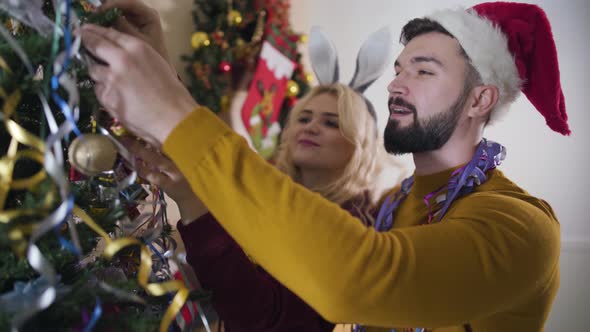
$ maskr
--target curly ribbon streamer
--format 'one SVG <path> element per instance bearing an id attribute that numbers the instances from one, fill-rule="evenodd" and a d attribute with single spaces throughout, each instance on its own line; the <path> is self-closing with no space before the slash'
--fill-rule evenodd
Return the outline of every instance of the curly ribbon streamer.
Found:
<path id="1" fill-rule="evenodd" d="M 28 0 L 26 1 L 0 0 L 0 9 L 4 10 L 24 24 L 29 26 L 44 36 L 48 36 L 51 30 L 53 30 L 54 24 L 43 12 L 42 7 L 45 0 Z"/>
<path id="2" fill-rule="evenodd" d="M 16 315 L 12 321 L 12 330 L 16 331 L 24 322 L 40 311 L 48 307 L 55 299 L 56 274 L 53 268 L 43 256 L 35 244 L 40 237 L 63 222 L 71 209 L 73 202 L 69 189 L 69 183 L 63 171 L 63 159 L 61 141 L 71 130 L 72 124 L 67 122 L 58 128 L 47 101 L 41 92 L 37 90 L 51 133 L 46 143 L 40 139 L 26 131 L 10 118 L 16 109 L 20 98 L 20 92 L 16 91 L 12 95 L 5 99 L 2 116 L 5 126 L 13 141 L 11 152 L 6 158 L 3 168 L 2 203 L 0 214 L 0 222 L 8 223 L 15 218 L 25 216 L 37 218 L 43 215 L 47 216 L 33 226 L 17 226 L 10 231 L 9 238 L 14 241 L 13 250 L 22 256 L 25 251 L 30 265 L 47 280 L 47 287 L 41 294 L 29 307 Z M 37 210 L 22 210 L 5 211 L 3 207 L 7 190 L 12 189 L 33 189 L 38 182 L 45 178 L 48 173 L 59 189 L 62 202 L 56 210 L 47 215 L 52 200 L 45 200 L 46 205 Z M 2 5 L 13 6 L 8 8 L 9 13 L 23 22 L 37 28 L 42 22 L 41 18 L 46 18 L 40 10 L 42 1 L 7 3 L 2 0 Z M 23 157 L 28 157 L 43 164 L 44 169 L 30 178 L 13 181 L 12 176 L 12 168 L 17 159 Z M 30 75 L 34 75 L 35 71 L 26 54 L 19 45 L 4 28 L 0 25 L 0 33 L 19 57 Z M 34 149 L 14 153 L 17 148 L 19 143 Z M 59 26 L 51 24 L 49 28 L 59 30 Z M 31 235 L 27 246 L 25 237 Z M 70 232 L 75 235 L 75 228 L 70 228 Z M 70 98 L 70 102 L 79 102 L 74 98 Z M 41 33 L 47 34 L 46 26 Z M 37 19 L 29 20 L 34 15 Z M 2 60 L 5 69 L 9 70 Z M 5 96 L 7 92 L 1 91 Z M 24 16 L 18 14 L 24 12 Z"/>
<path id="3" fill-rule="evenodd" d="M 34 243 L 43 235 L 66 220 L 66 216 L 72 211 L 107 242 L 104 256 L 110 260 L 119 250 L 132 245 L 139 245 L 141 249 L 141 261 L 138 282 L 151 296 L 160 296 L 176 291 L 174 298 L 165 313 L 160 326 L 160 332 L 166 331 L 174 318 L 186 301 L 189 291 L 180 281 L 168 281 L 161 283 L 148 283 L 152 268 L 152 259 L 146 245 L 133 238 L 125 238 L 113 240 L 82 210 L 73 204 L 73 198 L 70 193 L 68 180 L 63 171 L 64 162 L 61 141 L 70 132 L 77 131 L 76 122 L 79 117 L 79 97 L 75 79 L 65 72 L 71 57 L 79 56 L 80 41 L 79 36 L 71 42 L 69 6 L 72 2 L 68 0 L 56 13 L 57 24 L 52 25 L 56 38 L 63 35 L 66 39 L 67 49 L 55 57 L 54 68 L 54 75 L 52 79 L 53 97 L 68 120 L 58 127 L 45 96 L 37 91 L 40 100 L 51 132 L 45 142 L 27 131 L 10 118 L 14 113 L 20 100 L 20 94 L 18 90 L 7 96 L 7 92 L 0 88 L 0 97 L 6 99 L 0 117 L 12 139 L 7 155 L 0 160 L 0 222 L 8 223 L 16 218 L 25 216 L 36 217 L 47 215 L 42 221 L 36 224 L 16 227 L 10 231 L 9 238 L 15 242 L 15 251 L 26 255 L 31 266 L 47 280 L 47 286 L 33 302 L 30 309 L 16 315 L 13 320 L 13 331 L 38 312 L 48 307 L 55 299 L 57 278 L 54 270 Z M 5 199 L 10 189 L 20 190 L 31 189 L 45 179 L 49 175 L 59 188 L 62 204 L 47 216 L 52 200 L 46 200 L 45 205 L 39 210 L 28 209 L 4 210 Z M 22 158 L 28 158 L 44 165 L 44 169 L 26 179 L 12 179 L 12 173 L 15 163 Z M 30 74 L 34 74 L 34 69 L 23 50 L 4 28 L 0 25 L 0 33 L 17 54 Z M 116 185 L 118 192 L 136 181 L 136 172 L 134 172 Z M 107 131 L 101 128 L 101 132 L 114 142 L 121 154 L 129 154 Z M 150 240 L 155 240 L 161 234 L 161 225 L 157 224 L 155 229 L 151 229 Z M 68 94 L 67 102 L 55 94 L 60 85 Z M 66 12 L 66 22 L 65 31 L 60 30 L 61 11 Z M 0 68 L 11 71 L 5 62 L 0 56 Z M 33 148 L 28 150 L 18 151 L 19 144 Z M 69 227 L 73 239 L 77 237 L 74 227 Z M 164 253 L 165 257 L 172 255 L 169 249 Z M 25 239 L 30 236 L 28 246 Z M 7 1 L 0 1 L 3 6 Z M 47 35 L 47 28 L 42 32 Z M 158 241 L 159 247 L 164 244 Z M 162 215 L 158 213 L 154 218 Z"/>
<path id="4" fill-rule="evenodd" d="M 54 61 L 53 70 L 54 74 L 51 78 L 51 96 L 55 103 L 59 106 L 67 121 L 71 124 L 71 128 L 78 137 L 82 135 L 76 124 L 79 117 L 79 111 L 78 107 L 79 97 L 75 80 L 67 73 L 70 61 L 73 55 L 78 53 L 81 43 L 81 37 L 77 36 L 72 43 L 72 35 L 70 27 L 72 20 L 79 23 L 77 18 L 71 9 L 71 0 L 65 0 L 62 4 L 62 9 L 56 12 L 56 20 L 60 21 L 60 13 L 65 12 L 64 42 L 65 50 L 58 55 Z M 60 87 L 63 87 L 67 92 L 69 96 L 68 102 L 64 101 L 58 92 Z M 54 38 L 56 43 L 59 40 Z"/>
<path id="5" fill-rule="evenodd" d="M 96 304 L 92 316 L 86 326 L 83 332 L 91 332 L 97 323 L 102 314 L 102 307 L 100 299 L 97 296 L 96 300 Z"/>
<path id="6" fill-rule="evenodd" d="M 147 246 L 142 244 L 138 239 L 129 237 L 113 240 L 84 211 L 75 205 L 73 212 L 92 229 L 103 238 L 106 244 L 103 254 L 106 259 L 112 259 L 117 252 L 126 247 L 135 245 L 140 246 L 141 258 L 141 262 L 138 275 L 138 282 L 151 296 L 161 296 L 176 291 L 175 295 L 163 317 L 160 326 L 160 332 L 166 332 L 171 323 L 186 301 L 188 297 L 189 291 L 182 282 L 176 280 L 159 283 L 149 283 L 149 279 L 152 269 L 152 259 Z"/>

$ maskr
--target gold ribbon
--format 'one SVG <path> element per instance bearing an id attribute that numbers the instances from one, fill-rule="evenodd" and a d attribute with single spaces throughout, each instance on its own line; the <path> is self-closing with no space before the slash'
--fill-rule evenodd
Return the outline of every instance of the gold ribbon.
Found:
<path id="1" fill-rule="evenodd" d="M 13 177 L 14 166 L 19 159 L 24 158 L 28 158 L 36 161 L 43 165 L 44 157 L 42 153 L 45 149 L 44 142 L 23 128 L 17 123 L 9 118 L 14 114 L 21 97 L 20 91 L 17 90 L 7 97 L 2 108 L 5 117 L 4 121 L 7 132 L 12 136 L 11 142 L 6 155 L 0 159 L 0 222 L 7 223 L 12 219 L 20 215 L 19 210 L 15 211 L 8 211 L 4 210 L 4 206 L 8 193 L 10 189 L 23 190 L 27 189 L 31 190 L 48 176 L 43 169 L 28 178 L 14 180 Z M 18 143 L 31 147 L 36 150 L 28 150 L 18 151 Z"/>
<path id="2" fill-rule="evenodd" d="M 7 96 L 4 90 L 0 90 L 0 94 L 5 100 L 2 109 L 4 116 L 4 123 L 7 131 L 12 137 L 7 153 L 0 160 L 0 223 L 9 224 L 14 218 L 39 215 L 40 210 L 27 209 L 7 210 L 5 208 L 6 199 L 11 189 L 20 190 L 33 190 L 42 181 L 47 177 L 46 172 L 42 169 L 35 174 L 27 178 L 13 180 L 14 166 L 19 159 L 26 158 L 36 161 L 43 166 L 44 158 L 42 153 L 45 148 L 44 142 L 23 128 L 10 118 L 15 112 L 21 97 L 19 89 Z M 12 250 L 20 256 L 24 256 L 27 246 L 26 235 L 30 235 L 35 225 L 17 225 L 9 231 L 9 237 L 12 242 Z M 33 148 L 36 150 L 28 150 L 18 151 L 19 143 Z M 4 60 L 0 57 L 0 67 L 9 71 Z M 40 209 L 48 209 L 51 202 L 46 202 Z"/>
<path id="3" fill-rule="evenodd" d="M 0 209 L 4 210 L 4 205 L 10 188 L 13 171 L 14 170 L 15 158 L 18 147 L 18 142 L 14 139 L 12 139 L 7 152 L 7 156 L 0 159 Z"/>
<path id="4" fill-rule="evenodd" d="M 5 61 L 3 57 L 0 56 L 0 68 L 5 70 L 6 72 L 11 73 L 13 73 L 12 72 Z M 6 98 L 6 94 L 7 95 L 3 87 L 0 87 L 0 97 L 5 98 Z"/>
<path id="5" fill-rule="evenodd" d="M 72 212 L 76 215 L 104 239 L 106 245 L 103 254 L 104 257 L 110 260 L 114 257 L 116 253 L 128 246 L 140 246 L 140 264 L 137 281 L 146 290 L 149 295 L 156 296 L 161 296 L 176 291 L 174 298 L 168 307 L 164 315 L 160 324 L 159 332 L 166 332 L 169 326 L 172 322 L 185 303 L 189 295 L 189 291 L 181 281 L 175 280 L 158 283 L 148 283 L 152 268 L 152 259 L 148 247 L 140 242 L 138 239 L 129 237 L 113 240 L 92 219 L 86 212 L 79 207 L 75 206 Z"/>
<path id="6" fill-rule="evenodd" d="M 43 212 L 44 207 L 48 209 L 51 202 L 46 202 L 45 206 L 40 209 L 30 209 L 4 210 L 4 204 L 10 189 L 23 190 L 34 190 L 35 186 L 47 177 L 47 173 L 43 169 L 34 175 L 27 178 L 14 180 L 13 176 L 14 166 L 19 159 L 26 158 L 36 161 L 43 165 L 44 159 L 45 143 L 10 118 L 15 112 L 21 97 L 20 91 L 17 90 L 8 96 L 4 90 L 0 88 L 0 97 L 5 99 L 2 109 L 6 129 L 12 138 L 7 154 L 0 159 L 0 223 L 9 224 L 14 218 L 38 215 Z M 177 280 L 168 281 L 161 283 L 149 283 L 152 266 L 152 261 L 149 249 L 138 240 L 130 237 L 113 240 L 107 234 L 86 212 L 75 205 L 72 212 L 77 216 L 106 241 L 106 247 L 103 254 L 105 258 L 110 259 L 123 248 L 134 245 L 140 246 L 141 254 L 141 262 L 138 275 L 138 282 L 151 296 L 160 296 L 176 291 L 175 296 L 166 311 L 160 324 L 160 332 L 166 332 L 168 328 L 188 298 L 189 291 L 183 283 Z M 32 233 L 36 225 L 19 225 L 10 230 L 9 237 L 14 243 L 13 250 L 21 255 L 25 252 L 27 245 L 26 236 Z M 0 56 L 0 68 L 10 71 L 4 60 Z M 19 143 L 33 149 L 18 151 Z"/>

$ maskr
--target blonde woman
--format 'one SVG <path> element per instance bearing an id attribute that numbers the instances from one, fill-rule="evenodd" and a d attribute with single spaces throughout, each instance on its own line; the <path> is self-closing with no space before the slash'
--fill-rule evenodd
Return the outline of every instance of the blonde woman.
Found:
<path id="1" fill-rule="evenodd" d="M 380 153 L 383 149 L 378 139 L 374 110 L 369 102 L 346 85 L 336 83 L 331 85 L 315 87 L 292 110 L 282 136 L 282 140 L 276 160 L 276 166 L 299 183 L 311 190 L 340 205 L 348 203 L 358 208 L 371 206 L 374 197 L 367 191 L 373 187 L 371 181 L 379 170 L 378 163 Z M 359 215 L 368 225 L 373 220 L 366 210 L 360 211 Z"/>

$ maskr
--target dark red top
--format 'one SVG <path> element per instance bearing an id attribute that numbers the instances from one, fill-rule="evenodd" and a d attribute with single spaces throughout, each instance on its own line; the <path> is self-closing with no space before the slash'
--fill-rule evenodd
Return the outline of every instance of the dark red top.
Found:
<path id="1" fill-rule="evenodd" d="M 203 288 L 212 292 L 212 303 L 224 325 L 226 332 L 281 331 L 331 332 L 335 325 L 325 320 L 313 309 L 263 269 L 252 262 L 241 248 L 221 226 L 212 214 L 208 213 L 186 226 L 179 222 L 177 226 L 187 251 L 187 260 L 194 270 Z M 358 216 L 358 211 L 352 203 L 342 205 L 353 215 Z"/>

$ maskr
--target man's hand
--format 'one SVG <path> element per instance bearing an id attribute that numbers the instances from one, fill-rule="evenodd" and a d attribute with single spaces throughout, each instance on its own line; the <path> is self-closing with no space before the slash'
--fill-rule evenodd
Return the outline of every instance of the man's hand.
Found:
<path id="1" fill-rule="evenodd" d="M 163 31 L 159 14 L 155 9 L 149 7 L 139 0 L 107 0 L 102 6 L 98 8 L 98 11 L 105 11 L 116 7 L 122 11 L 123 16 L 118 18 L 114 27 L 120 31 L 129 34 L 146 42 L 156 50 L 172 67 L 172 63 L 165 45 Z"/>
<path id="2" fill-rule="evenodd" d="M 99 101 L 113 117 L 129 130 L 155 147 L 158 148 L 181 120 L 198 106 L 190 94 L 178 79 L 175 73 L 164 59 L 151 47 L 143 41 L 137 38 L 117 31 L 89 24 L 85 24 L 81 30 L 82 38 L 85 48 L 100 61 L 89 66 L 89 74 L 95 82 L 95 92 Z"/>

